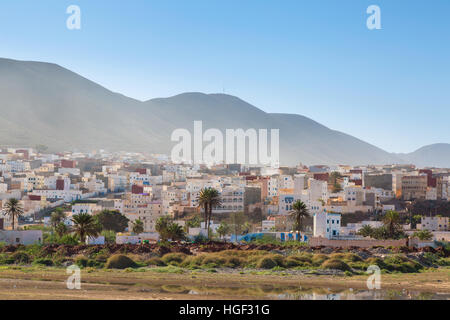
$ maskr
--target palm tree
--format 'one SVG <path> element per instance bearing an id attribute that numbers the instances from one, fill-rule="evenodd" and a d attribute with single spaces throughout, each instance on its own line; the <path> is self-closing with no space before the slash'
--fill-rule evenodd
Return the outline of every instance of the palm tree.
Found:
<path id="1" fill-rule="evenodd" d="M 305 203 L 303 203 L 300 199 L 293 204 L 293 211 L 291 212 L 291 216 L 294 220 L 295 221 L 294 226 L 294 230 L 298 231 L 302 231 L 302 222 L 303 218 L 307 218 L 310 215 L 307 207 Z"/>
<path id="2" fill-rule="evenodd" d="M 144 223 L 140 220 L 138 219 L 133 222 L 132 231 L 135 234 L 140 234 L 144 232 Z"/>
<path id="3" fill-rule="evenodd" d="M 199 208 L 203 209 L 204 213 L 205 229 L 207 224 L 207 220 L 209 209 L 209 204 L 210 196 L 209 189 L 205 188 L 201 190 L 200 191 L 197 199 Z"/>
<path id="4" fill-rule="evenodd" d="M 81 213 L 73 216 L 72 221 L 74 224 L 74 232 L 79 236 L 81 241 L 84 242 L 86 239 L 86 237 L 97 237 L 101 231 L 101 227 L 94 217 L 89 214 L 85 213 Z"/>
<path id="5" fill-rule="evenodd" d="M 369 237 L 373 236 L 374 232 L 374 229 L 369 225 L 364 225 L 358 232 L 358 234 L 364 237 Z"/>
<path id="6" fill-rule="evenodd" d="M 60 238 L 64 235 L 69 232 L 69 228 L 62 222 L 61 222 L 54 227 L 55 231 L 59 238 Z"/>
<path id="7" fill-rule="evenodd" d="M 222 222 L 218 228 L 217 227 L 217 232 L 219 236 L 219 237 L 223 239 L 229 232 L 230 231 L 230 227 L 226 222 Z"/>
<path id="8" fill-rule="evenodd" d="M 204 209 L 205 223 L 205 228 L 207 231 L 207 237 L 210 238 L 210 225 L 212 214 L 212 210 L 213 208 L 221 205 L 221 200 L 219 191 L 213 188 L 205 188 L 200 191 L 198 198 L 198 203 L 200 207 Z"/>
<path id="9" fill-rule="evenodd" d="M 400 228 L 400 216 L 398 212 L 390 210 L 385 215 L 383 219 L 384 226 L 386 227 L 389 237 L 392 238 L 394 237 L 396 233 Z"/>
<path id="10" fill-rule="evenodd" d="M 18 200 L 14 198 L 10 198 L 6 203 L 5 206 L 5 210 L 6 214 L 10 215 L 12 219 L 12 230 L 15 230 L 15 217 L 17 217 L 17 218 L 23 214 L 23 209 L 19 201 L 20 200 Z"/>

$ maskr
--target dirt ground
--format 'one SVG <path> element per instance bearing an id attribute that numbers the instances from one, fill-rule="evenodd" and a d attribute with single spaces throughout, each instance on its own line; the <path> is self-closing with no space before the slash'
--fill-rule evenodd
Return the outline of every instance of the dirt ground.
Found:
<path id="1" fill-rule="evenodd" d="M 349 277 L 341 276 L 289 275 L 285 276 L 268 274 L 261 275 L 255 274 L 234 274 L 201 272 L 171 273 L 160 273 L 152 271 L 138 272 L 130 272 L 118 270 L 81 270 L 81 290 L 68 290 L 65 282 L 69 276 L 64 269 L 50 267 L 46 268 L 20 267 L 0 269 L 0 300 L 18 299 L 23 300 L 82 300 L 86 299 L 93 300 L 155 300 L 174 299 L 197 300 L 218 299 L 222 300 L 237 299 L 249 300 L 254 299 L 276 299 L 287 294 L 294 297 L 315 294 L 330 294 L 352 290 L 367 290 L 366 282 L 367 276 L 357 276 Z M 434 293 L 450 294 L 450 269 L 440 269 L 416 274 L 382 274 L 382 290 L 412 291 Z"/>

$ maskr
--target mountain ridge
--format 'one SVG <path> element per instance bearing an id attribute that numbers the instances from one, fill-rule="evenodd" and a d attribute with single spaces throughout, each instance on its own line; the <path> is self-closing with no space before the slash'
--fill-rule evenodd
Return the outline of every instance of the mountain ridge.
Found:
<path id="1" fill-rule="evenodd" d="M 347 164 L 351 165 L 404 163 L 412 160 L 418 163 L 438 163 L 450 167 L 450 158 L 445 158 L 450 144 L 443 144 L 436 147 L 444 151 L 433 150 L 444 157 L 443 159 L 431 159 L 426 157 L 426 146 L 409 154 L 399 154 L 389 153 L 356 137 L 329 128 L 312 119 L 296 114 L 268 113 L 237 97 L 220 93 L 206 94 L 198 92 L 188 92 L 165 98 L 157 98 L 141 101 L 110 90 L 82 76 L 56 64 L 43 62 L 23 61 L 0 58 L 0 144 L 5 145 L 30 146 L 38 144 L 45 144 L 54 149 L 61 150 L 77 149 L 88 151 L 101 148 L 113 151 L 144 151 L 170 154 L 171 147 L 175 144 L 170 141 L 171 132 L 178 128 L 185 128 L 191 131 L 195 120 L 202 120 L 204 129 L 211 128 L 225 129 L 230 128 L 280 129 L 280 162 L 285 165 L 294 165 L 300 162 L 307 164 Z"/>

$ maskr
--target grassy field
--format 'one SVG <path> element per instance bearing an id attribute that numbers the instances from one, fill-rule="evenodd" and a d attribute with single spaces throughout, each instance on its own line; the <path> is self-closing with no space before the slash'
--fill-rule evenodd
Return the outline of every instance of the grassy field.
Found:
<path id="1" fill-rule="evenodd" d="M 288 274 L 282 271 L 252 271 L 246 270 L 232 273 L 216 271 L 182 269 L 174 266 L 119 270 L 86 268 L 81 270 L 81 290 L 69 290 L 66 286 L 67 275 L 65 268 L 28 266 L 2 266 L 0 270 L 0 299 L 49 299 L 53 300 L 116 299 L 150 300 L 155 299 L 191 299 L 195 300 L 210 299 L 274 299 L 281 294 L 296 296 L 312 294 L 328 294 L 358 290 L 367 290 L 366 283 L 367 275 L 342 276 L 297 274 Z M 395 274 L 382 274 L 382 290 L 396 292 L 406 291 L 429 293 L 443 293 L 450 294 L 450 268 L 440 268 L 423 271 L 419 273 Z"/>

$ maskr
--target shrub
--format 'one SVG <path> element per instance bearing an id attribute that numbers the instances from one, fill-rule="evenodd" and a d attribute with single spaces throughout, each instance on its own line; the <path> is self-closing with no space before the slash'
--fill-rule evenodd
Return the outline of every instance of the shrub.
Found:
<path id="1" fill-rule="evenodd" d="M 316 266 L 321 266 L 325 261 L 329 259 L 330 258 L 326 255 L 322 254 L 314 254 L 311 260 L 313 265 Z"/>
<path id="2" fill-rule="evenodd" d="M 118 269 L 135 268 L 137 265 L 133 260 L 128 257 L 124 255 L 119 254 L 115 254 L 110 257 L 107 261 L 105 267 L 108 269 Z"/>
<path id="3" fill-rule="evenodd" d="M 290 268 L 297 267 L 307 267 L 311 266 L 311 259 L 307 257 L 299 256 L 291 256 L 287 258 L 285 263 L 286 267 Z"/>
<path id="4" fill-rule="evenodd" d="M 345 261 L 350 262 L 360 262 L 364 260 L 359 256 L 357 254 L 351 253 L 346 253 L 343 258 Z"/>
<path id="5" fill-rule="evenodd" d="M 284 256 L 277 254 L 273 255 L 270 257 L 276 262 L 278 266 L 283 267 L 285 266 L 285 260 Z"/>
<path id="6" fill-rule="evenodd" d="M 166 254 L 161 258 L 164 263 L 168 265 L 174 264 L 177 265 L 181 264 L 185 259 L 186 259 L 187 255 L 183 253 L 170 253 Z"/>
<path id="7" fill-rule="evenodd" d="M 206 257 L 208 255 L 204 254 L 200 254 L 202 255 L 194 256 L 188 256 L 181 265 L 181 266 L 186 267 L 198 267 L 202 265 L 203 261 Z"/>
<path id="8" fill-rule="evenodd" d="M 320 268 L 327 269 L 332 269 L 344 271 L 351 271 L 351 269 L 349 266 L 349 265 L 342 261 L 337 259 L 331 259 L 324 261 Z"/>
<path id="9" fill-rule="evenodd" d="M 28 254 L 24 252 L 22 252 L 18 251 L 20 252 L 15 252 L 12 256 L 12 258 L 16 264 L 26 264 L 30 263 L 30 259 L 31 260 Z"/>
<path id="10" fill-rule="evenodd" d="M 159 258 L 157 257 L 153 257 L 146 261 L 146 264 L 149 266 L 166 266 L 166 263 Z"/>
<path id="11" fill-rule="evenodd" d="M 0 265 L 13 264 L 14 264 L 14 260 L 12 256 L 13 255 L 11 255 L 4 253 L 5 254 L 0 254 Z"/>
<path id="12" fill-rule="evenodd" d="M 385 265 L 385 269 L 389 270 L 390 271 L 394 271 L 406 273 L 410 273 L 417 272 L 424 267 L 418 263 L 418 262 L 410 260 L 406 257 L 401 255 L 394 255 L 387 257 L 384 261 Z"/>
<path id="13" fill-rule="evenodd" d="M 56 241 L 58 244 L 69 245 L 78 245 L 79 243 L 78 238 L 77 240 L 76 236 L 68 234 L 66 234 L 64 235 Z"/>
<path id="14" fill-rule="evenodd" d="M 204 266 L 206 266 L 211 268 L 224 266 L 226 262 L 226 258 L 219 256 L 221 255 L 215 254 L 209 254 L 203 259 L 202 264 Z"/>
<path id="15" fill-rule="evenodd" d="M 440 258 L 437 262 L 438 265 L 441 266 L 450 266 L 450 257 L 446 257 L 448 258 Z"/>
<path id="16" fill-rule="evenodd" d="M 81 268 L 84 268 L 88 266 L 88 261 L 89 259 L 83 256 L 80 256 L 75 259 L 75 264 Z"/>
<path id="17" fill-rule="evenodd" d="M 371 265 L 375 265 L 377 266 L 381 269 L 386 269 L 387 265 L 386 264 L 381 258 L 376 257 L 372 257 L 367 259 L 366 258 L 366 262 L 369 266 Z"/>
<path id="18" fill-rule="evenodd" d="M 271 257 L 265 256 L 266 257 L 262 257 L 258 262 L 257 267 L 261 269 L 271 269 L 277 266 L 277 262 L 273 259 Z"/>
<path id="19" fill-rule="evenodd" d="M 242 258 L 236 257 L 229 257 L 226 259 L 225 266 L 231 268 L 235 268 L 240 267 L 244 265 L 244 261 Z"/>
<path id="20" fill-rule="evenodd" d="M 35 259 L 32 264 L 34 265 L 38 265 L 51 266 L 53 265 L 53 261 L 51 259 L 45 258 L 37 258 L 39 259 Z"/>

